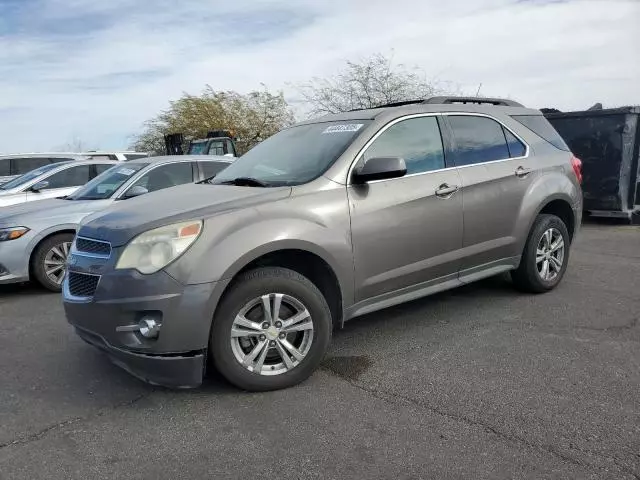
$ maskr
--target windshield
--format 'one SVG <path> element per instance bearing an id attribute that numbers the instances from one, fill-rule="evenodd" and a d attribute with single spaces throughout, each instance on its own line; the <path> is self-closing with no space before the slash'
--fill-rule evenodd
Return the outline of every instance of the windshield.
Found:
<path id="1" fill-rule="evenodd" d="M 208 141 L 200 141 L 198 142 L 192 142 L 190 146 L 189 153 L 189 154 L 198 155 L 203 155 L 207 152 L 205 152 L 207 145 Z"/>
<path id="2" fill-rule="evenodd" d="M 320 176 L 332 165 L 370 121 L 353 120 L 338 122 L 328 122 L 300 125 L 281 131 L 256 146 L 220 173 L 211 183 L 215 184 L 230 183 L 239 178 L 249 178 L 267 186 L 297 185 L 306 183 Z"/>
<path id="3" fill-rule="evenodd" d="M 98 200 L 108 198 L 137 172 L 147 166 L 149 163 L 127 163 L 126 166 L 114 166 L 96 177 L 91 181 L 71 195 L 66 198 L 71 200 Z"/>
<path id="4" fill-rule="evenodd" d="M 9 182 L 0 185 L 0 190 L 9 190 L 14 188 L 19 187 L 27 183 L 41 175 L 46 172 L 61 166 L 61 163 L 55 163 L 53 164 L 49 164 L 35 169 L 9 181 Z"/>

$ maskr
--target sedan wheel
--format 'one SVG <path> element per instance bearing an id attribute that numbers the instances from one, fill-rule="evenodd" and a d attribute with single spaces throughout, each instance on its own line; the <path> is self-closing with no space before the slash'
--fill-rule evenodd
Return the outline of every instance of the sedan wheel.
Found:
<path id="1" fill-rule="evenodd" d="M 65 274 L 66 262 L 71 246 L 71 242 L 64 242 L 52 247 L 46 254 L 44 260 L 44 269 L 46 277 L 54 284 L 61 285 Z"/>
<path id="2" fill-rule="evenodd" d="M 56 292 L 60 292 L 66 271 L 66 263 L 72 244 L 75 235 L 71 233 L 61 233 L 49 237 L 42 241 L 36 248 L 30 260 L 31 272 L 35 278 L 42 286 L 51 291 Z"/>

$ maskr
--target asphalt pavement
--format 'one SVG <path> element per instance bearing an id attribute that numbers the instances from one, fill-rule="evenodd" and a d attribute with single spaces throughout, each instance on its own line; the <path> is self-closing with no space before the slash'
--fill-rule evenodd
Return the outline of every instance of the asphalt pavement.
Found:
<path id="1" fill-rule="evenodd" d="M 506 275 L 353 320 L 336 334 L 324 367 L 298 388 L 261 394 L 242 393 L 215 376 L 197 390 L 175 391 L 148 386 L 111 364 L 104 356 L 77 338 L 65 321 L 60 297 L 29 286 L 0 286 L 0 479 L 198 479 L 202 478 L 321 479 L 597 478 L 640 479 L 640 227 L 613 225 L 585 225 L 573 247 L 568 272 L 559 288 L 545 295 L 526 295 L 515 291 Z"/>

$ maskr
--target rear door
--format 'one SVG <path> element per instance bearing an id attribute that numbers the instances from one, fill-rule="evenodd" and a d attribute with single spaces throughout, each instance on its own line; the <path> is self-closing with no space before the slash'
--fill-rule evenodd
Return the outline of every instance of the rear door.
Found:
<path id="1" fill-rule="evenodd" d="M 404 177 L 370 182 L 364 185 L 349 185 L 348 190 L 355 269 L 356 300 L 360 301 L 405 289 L 409 291 L 428 286 L 430 282 L 437 283 L 456 279 L 459 266 L 459 255 L 462 245 L 462 200 L 456 189 L 460 182 L 457 169 L 448 167 L 437 117 L 433 115 L 418 115 L 394 121 L 383 128 L 355 164 L 369 158 L 388 156 L 403 157 L 407 165 L 407 173 Z M 445 188 L 452 191 L 444 194 Z"/>
<path id="2" fill-rule="evenodd" d="M 506 127 L 495 119 L 485 115 L 452 113 L 445 116 L 452 132 L 454 148 L 453 157 L 461 179 L 464 216 L 464 230 L 463 241 L 464 255 L 461 265 L 461 278 L 489 268 L 502 268 L 520 254 L 516 250 L 515 226 L 524 197 L 536 173 L 533 163 L 529 157 L 529 150 L 525 143 Z"/>
<path id="3" fill-rule="evenodd" d="M 91 165 L 87 164 L 68 166 L 62 170 L 53 173 L 41 181 L 49 182 L 46 187 L 37 191 L 27 191 L 27 201 L 55 198 L 69 195 L 75 191 L 75 190 L 89 181 L 91 173 Z"/>

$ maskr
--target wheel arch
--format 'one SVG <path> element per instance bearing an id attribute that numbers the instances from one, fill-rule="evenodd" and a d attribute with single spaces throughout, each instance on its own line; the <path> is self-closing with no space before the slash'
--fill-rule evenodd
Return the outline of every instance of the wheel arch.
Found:
<path id="1" fill-rule="evenodd" d="M 343 322 L 343 315 L 345 300 L 351 291 L 344 284 L 340 282 L 335 263 L 328 254 L 313 244 L 303 241 L 281 241 L 255 250 L 245 255 L 232 264 L 223 275 L 227 281 L 217 303 L 215 311 L 219 308 L 222 298 L 233 286 L 238 276 L 252 269 L 268 266 L 277 266 L 294 270 L 307 278 L 321 291 L 327 302 L 331 311 L 334 325 L 341 326 Z"/>
<path id="2" fill-rule="evenodd" d="M 32 277 L 33 271 L 33 261 L 34 255 L 38 247 L 46 240 L 56 235 L 63 234 L 71 234 L 75 235 L 78 227 L 70 223 L 70 225 L 60 225 L 53 229 L 49 229 L 42 232 L 30 242 L 28 254 L 28 264 L 29 276 Z"/>

